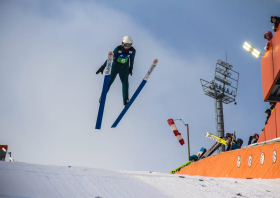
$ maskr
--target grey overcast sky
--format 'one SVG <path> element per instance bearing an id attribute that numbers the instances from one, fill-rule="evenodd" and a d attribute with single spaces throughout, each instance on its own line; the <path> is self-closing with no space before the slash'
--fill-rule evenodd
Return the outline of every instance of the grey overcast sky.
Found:
<path id="1" fill-rule="evenodd" d="M 13 157 L 16 161 L 41 164 L 82 166 L 118 170 L 150 170 L 168 172 L 188 161 L 187 156 L 187 145 L 180 146 L 167 122 L 169 118 L 180 118 L 189 124 L 191 154 L 196 154 L 202 147 L 209 148 L 214 142 L 203 135 L 207 132 L 216 133 L 215 122 L 214 99 L 204 95 L 199 78 L 209 81 L 213 80 L 215 64 L 218 59 L 227 60 L 240 75 L 237 97 L 237 105 L 232 104 L 224 105 L 225 132 L 236 132 L 237 137 L 243 139 L 246 146 L 249 135 L 262 132 L 266 116 L 264 111 L 270 106 L 262 100 L 262 87 L 260 65 L 260 58 L 257 59 L 241 48 L 245 40 L 264 53 L 265 40 L 263 36 L 266 31 L 272 30 L 272 25 L 269 20 L 271 15 L 280 15 L 280 0 L 223 0 L 171 1 L 164 0 L 148 1 L 143 0 L 127 1 L 88 1 L 49 1 L 37 0 L 9 1 L 1 0 L 0 8 L 0 144 L 8 144 Z M 134 40 L 136 52 L 133 77 L 129 76 L 130 97 L 140 84 L 153 60 L 158 57 L 159 62 L 148 82 L 117 128 L 111 129 L 112 124 L 123 108 L 122 102 L 121 83 L 117 77 L 108 95 L 101 130 L 94 130 L 99 105 L 98 100 L 101 92 L 104 75 L 95 75 L 96 70 L 104 63 L 108 52 L 114 49 L 126 35 L 130 35 Z M 175 123 L 186 141 L 186 131 L 182 122 Z"/>

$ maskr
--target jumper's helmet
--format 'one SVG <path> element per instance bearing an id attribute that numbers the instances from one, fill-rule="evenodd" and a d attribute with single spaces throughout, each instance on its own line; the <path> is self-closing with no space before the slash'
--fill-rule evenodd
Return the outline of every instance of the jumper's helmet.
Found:
<path id="1" fill-rule="evenodd" d="M 198 159 L 198 157 L 196 155 L 191 155 L 189 158 L 189 160 L 190 162 L 193 158 L 196 162 Z"/>
<path id="2" fill-rule="evenodd" d="M 133 43 L 133 39 L 129 36 L 125 36 L 122 40 L 122 43 L 123 47 L 130 48 L 131 47 Z"/>
<path id="3" fill-rule="evenodd" d="M 238 137 L 237 142 L 238 142 L 242 145 L 243 144 L 243 140 L 239 138 Z"/>

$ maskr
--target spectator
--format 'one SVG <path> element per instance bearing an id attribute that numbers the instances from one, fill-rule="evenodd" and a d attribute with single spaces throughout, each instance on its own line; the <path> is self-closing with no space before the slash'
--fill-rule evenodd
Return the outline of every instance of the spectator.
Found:
<path id="1" fill-rule="evenodd" d="M 189 157 L 189 161 L 193 162 L 191 163 L 198 161 L 198 157 L 196 155 L 192 155 Z"/>
<path id="2" fill-rule="evenodd" d="M 236 141 L 235 142 L 232 146 L 232 149 L 230 150 L 240 149 L 241 147 Z"/>
<path id="3" fill-rule="evenodd" d="M 259 135 L 257 133 L 255 134 L 254 135 L 249 137 L 248 145 L 253 144 L 251 143 L 257 143 L 258 139 L 259 139 Z M 253 142 L 252 141 L 253 139 Z"/>
<path id="4" fill-rule="evenodd" d="M 280 17 L 275 16 L 271 16 L 271 20 L 270 18 L 271 23 L 273 23 L 274 24 L 272 29 L 273 29 L 274 32 L 276 32 L 278 26 L 280 21 Z"/>
<path id="5" fill-rule="evenodd" d="M 273 35 L 271 31 L 267 31 L 264 35 L 264 37 L 267 41 L 266 45 L 265 45 L 264 49 L 267 51 L 269 48 L 270 43 L 273 37 Z"/>
<path id="6" fill-rule="evenodd" d="M 237 143 L 235 139 L 235 138 L 234 134 L 228 133 L 227 132 L 226 137 L 228 141 L 228 145 L 226 151 L 234 150 L 237 149 L 241 148 Z"/>
<path id="7" fill-rule="evenodd" d="M 268 109 L 264 112 L 268 115 L 267 116 L 266 119 L 267 117 L 265 124 L 267 124 L 267 122 L 271 114 L 271 110 L 269 109 Z"/>
<path id="8" fill-rule="evenodd" d="M 243 140 L 239 138 L 237 140 L 237 144 L 241 147 L 243 143 Z"/>
<path id="9" fill-rule="evenodd" d="M 276 107 L 276 102 L 269 102 L 270 106 L 271 114 L 273 112 L 275 105 Z"/>

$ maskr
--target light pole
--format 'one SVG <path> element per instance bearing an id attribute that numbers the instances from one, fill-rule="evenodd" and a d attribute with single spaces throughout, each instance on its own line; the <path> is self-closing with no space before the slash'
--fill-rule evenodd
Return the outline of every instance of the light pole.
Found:
<path id="1" fill-rule="evenodd" d="M 224 137 L 224 130 L 223 107 L 223 103 L 228 104 L 232 102 L 236 105 L 235 99 L 237 92 L 239 77 L 239 73 L 231 69 L 234 67 L 228 63 L 224 62 L 225 61 L 218 60 L 216 64 L 214 79 L 210 82 L 206 81 L 207 80 L 200 79 L 202 86 L 203 90 L 205 93 L 205 95 L 209 96 L 215 99 L 215 106 L 216 118 L 217 122 L 216 125 L 218 136 L 222 138 Z M 225 151 L 225 147 L 223 144 L 221 147 L 221 151 L 223 152 Z"/>
<path id="2" fill-rule="evenodd" d="M 182 119 L 176 119 L 174 120 L 179 120 L 183 122 L 183 123 L 186 127 L 187 132 L 187 136 L 188 148 L 188 159 L 190 156 L 190 149 L 189 136 L 189 128 L 187 123 L 186 125 Z"/>

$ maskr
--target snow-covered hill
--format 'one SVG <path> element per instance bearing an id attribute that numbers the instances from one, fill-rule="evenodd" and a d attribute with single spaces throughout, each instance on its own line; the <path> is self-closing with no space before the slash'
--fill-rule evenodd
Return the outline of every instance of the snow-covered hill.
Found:
<path id="1" fill-rule="evenodd" d="M 17 162 L 4 162 L 0 161 L 0 197 L 30 198 L 41 197 L 51 198 L 58 197 L 75 198 L 79 197 L 108 198 L 157 198 L 174 197 L 174 198 L 199 197 L 280 197 L 280 179 L 271 180 L 251 179 L 214 178 L 195 176 L 189 176 L 171 175 L 166 173 L 148 172 L 115 171 L 81 167 L 72 167 L 37 165 Z"/>

